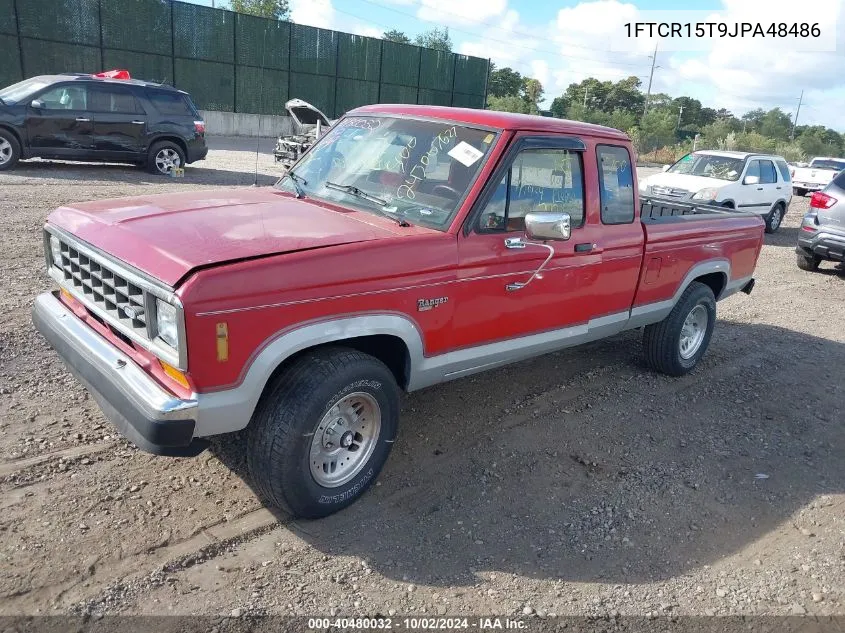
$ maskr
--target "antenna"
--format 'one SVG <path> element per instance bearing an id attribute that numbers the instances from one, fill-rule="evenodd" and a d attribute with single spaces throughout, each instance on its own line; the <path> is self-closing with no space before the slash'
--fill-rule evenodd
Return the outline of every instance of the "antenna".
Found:
<path id="1" fill-rule="evenodd" d="M 264 85 L 263 80 L 266 57 L 266 45 L 267 25 L 265 25 L 262 48 L 262 61 L 260 77 L 259 100 L 258 126 L 256 146 L 254 181 L 253 186 L 258 187 L 258 169 L 260 149 L 261 133 L 261 126 L 263 103 L 263 91 Z"/>

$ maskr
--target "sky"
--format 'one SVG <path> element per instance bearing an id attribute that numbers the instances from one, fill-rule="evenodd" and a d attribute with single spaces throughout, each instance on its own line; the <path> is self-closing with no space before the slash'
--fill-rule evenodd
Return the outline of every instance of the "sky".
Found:
<path id="1" fill-rule="evenodd" d="M 845 0 L 689 0 L 684 3 L 673 0 L 359 0 L 290 0 L 293 22 L 376 37 L 393 28 L 412 36 L 435 27 L 448 27 L 456 52 L 492 59 L 499 68 L 507 66 L 540 80 L 545 88 L 546 107 L 571 84 L 590 76 L 603 80 L 617 80 L 632 75 L 640 77 L 644 91 L 649 78 L 654 48 L 658 47 L 652 89 L 674 97 L 688 95 L 713 108 L 726 108 L 738 116 L 752 109 L 777 107 L 794 116 L 803 89 L 799 124 L 824 125 L 845 133 Z M 685 15 L 676 11 L 669 17 L 687 22 L 697 14 L 719 21 L 818 23 L 825 36 L 821 39 L 807 38 L 794 42 L 745 38 L 697 41 L 695 50 L 669 50 L 680 46 L 647 38 L 625 39 L 623 24 L 663 17 L 652 12 L 676 9 L 679 5 L 707 13 Z M 211 4 L 212 0 L 191 0 L 201 4 Z M 216 0 L 217 7 L 227 0 Z"/>

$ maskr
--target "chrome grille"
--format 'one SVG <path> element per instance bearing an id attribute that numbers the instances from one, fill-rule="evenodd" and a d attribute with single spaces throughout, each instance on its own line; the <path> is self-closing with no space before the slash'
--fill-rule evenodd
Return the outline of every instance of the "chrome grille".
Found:
<path id="1" fill-rule="evenodd" d="M 142 288 L 132 283 L 123 276 L 63 241 L 60 240 L 62 260 L 59 266 L 67 286 L 72 287 L 80 295 L 104 311 L 136 334 L 150 340 L 150 335 L 147 325 L 148 300 Z"/>
<path id="2" fill-rule="evenodd" d="M 146 349 L 175 367 L 184 370 L 187 366 L 184 319 L 181 303 L 172 289 L 133 270 L 117 261 L 55 228 L 45 231 L 45 253 L 50 276 L 89 310 L 108 325 L 117 334 Z M 177 325 L 179 345 L 175 349 L 158 337 L 156 313 L 157 299 L 177 307 Z M 57 239 L 60 245 L 60 261 L 54 261 L 50 244 L 51 236 Z"/>
<path id="3" fill-rule="evenodd" d="M 668 197 L 675 198 L 682 198 L 690 192 L 687 190 L 676 188 L 657 186 L 652 186 L 652 193 L 655 195 Z"/>

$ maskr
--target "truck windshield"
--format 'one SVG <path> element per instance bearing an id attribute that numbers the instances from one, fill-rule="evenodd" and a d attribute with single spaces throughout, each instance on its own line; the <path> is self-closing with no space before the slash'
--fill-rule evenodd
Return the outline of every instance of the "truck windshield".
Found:
<path id="1" fill-rule="evenodd" d="M 51 83 L 43 78 L 35 77 L 17 83 L 0 90 L 0 100 L 7 105 L 14 105 L 25 100 L 30 96 Z"/>
<path id="2" fill-rule="evenodd" d="M 731 157 L 696 153 L 688 154 L 671 166 L 668 172 L 689 175 L 699 176 L 731 181 L 737 181 L 743 169 L 743 160 Z"/>
<path id="3" fill-rule="evenodd" d="M 275 184 L 276 188 L 299 195 L 320 199 L 393 218 L 402 223 L 418 224 L 440 230 L 447 229 L 460 203 L 474 182 L 496 139 L 496 133 L 448 122 L 381 116 L 357 116 L 342 118 L 321 138 L 292 170 Z"/>
<path id="4" fill-rule="evenodd" d="M 825 159 L 815 159 L 810 163 L 810 168 L 831 170 L 838 171 L 845 169 L 845 160 Z"/>

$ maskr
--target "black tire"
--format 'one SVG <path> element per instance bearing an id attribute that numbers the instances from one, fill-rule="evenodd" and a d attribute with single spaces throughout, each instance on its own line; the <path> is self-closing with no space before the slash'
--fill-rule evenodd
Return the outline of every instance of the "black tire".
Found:
<path id="1" fill-rule="evenodd" d="M 148 152 L 146 164 L 147 169 L 152 173 L 159 175 L 169 175 L 172 167 L 184 167 L 186 163 L 186 158 L 184 150 L 176 143 L 169 141 L 160 141 L 153 144 Z M 166 157 L 172 157 L 168 160 L 164 160 Z"/>
<path id="2" fill-rule="evenodd" d="M 817 270 L 822 260 L 820 257 L 813 255 L 806 255 L 802 253 L 796 253 L 796 262 L 799 269 L 812 272 Z"/>
<path id="3" fill-rule="evenodd" d="M 21 148 L 19 143 L 14 134 L 4 129 L 0 129 L 0 171 L 10 170 L 14 167 L 20 158 L 21 154 Z"/>
<path id="4" fill-rule="evenodd" d="M 794 188 L 794 194 L 801 197 L 805 197 L 808 190 L 800 188 L 796 188 L 795 190 Z"/>
<path id="5" fill-rule="evenodd" d="M 765 233 L 772 234 L 778 231 L 785 215 L 785 206 L 781 203 L 777 203 L 766 217 L 765 220 Z"/>
<path id="6" fill-rule="evenodd" d="M 694 368 L 706 351 L 711 338 L 716 316 L 716 302 L 713 292 L 709 286 L 698 282 L 692 282 L 686 289 L 669 315 L 661 322 L 647 326 L 644 331 L 643 342 L 645 361 L 654 370 L 673 376 L 682 376 Z M 696 350 L 689 358 L 684 358 L 681 353 L 681 336 L 687 316 L 699 306 L 703 306 L 708 318 L 703 337 Z"/>
<path id="7" fill-rule="evenodd" d="M 271 503 L 296 517 L 313 519 L 330 515 L 350 505 L 364 493 L 376 479 L 387 459 L 397 432 L 399 415 L 399 390 L 393 375 L 383 363 L 374 357 L 348 348 L 334 347 L 319 349 L 305 354 L 282 371 L 266 389 L 248 427 L 247 464 L 257 491 Z M 318 483 L 311 471 L 311 453 L 312 439 L 330 409 L 347 395 L 361 392 L 368 394 L 377 402 L 381 415 L 381 424 L 372 453 L 352 479 L 336 487 L 326 487 Z"/>
<path id="8" fill-rule="evenodd" d="M 720 206 L 723 208 L 734 209 L 734 204 L 733 202 L 725 201 L 727 202 L 723 202 Z"/>

